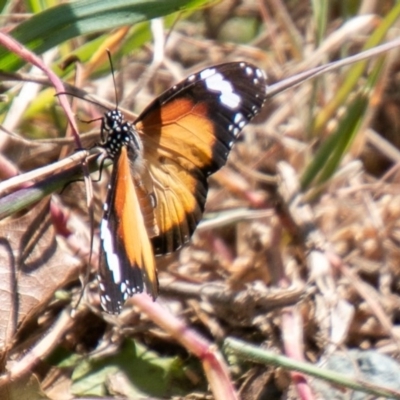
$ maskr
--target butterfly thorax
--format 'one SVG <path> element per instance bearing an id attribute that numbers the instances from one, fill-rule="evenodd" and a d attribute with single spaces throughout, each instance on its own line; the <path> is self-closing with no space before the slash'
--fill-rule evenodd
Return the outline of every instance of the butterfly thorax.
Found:
<path id="1" fill-rule="evenodd" d="M 107 152 L 107 156 L 112 159 L 115 159 L 119 157 L 123 145 L 127 147 L 128 155 L 129 159 L 132 164 L 141 164 L 142 160 L 143 146 L 139 134 L 133 125 L 129 122 L 124 120 L 122 113 L 117 109 L 115 109 L 106 113 L 102 121 L 102 135 L 107 135 L 102 146 Z"/>

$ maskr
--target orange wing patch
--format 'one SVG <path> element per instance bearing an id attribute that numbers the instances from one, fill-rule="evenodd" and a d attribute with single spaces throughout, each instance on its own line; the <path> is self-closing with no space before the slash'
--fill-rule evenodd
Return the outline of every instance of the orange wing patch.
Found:
<path id="1" fill-rule="evenodd" d="M 129 162 L 126 147 L 122 147 L 120 155 L 118 159 L 116 180 L 115 199 L 114 207 L 118 221 L 117 234 L 122 243 L 128 260 L 132 268 L 140 268 L 145 277 L 147 285 L 153 297 L 156 297 L 158 293 L 158 287 L 155 262 L 152 248 L 146 228 L 135 187 L 131 175 Z"/>
<path id="2" fill-rule="evenodd" d="M 159 108 L 152 110 L 144 119 L 136 124 L 136 128 L 141 132 L 146 132 L 142 138 L 144 145 L 144 158 L 147 159 L 147 155 L 152 153 L 155 149 L 163 149 L 167 156 L 176 156 L 182 159 L 183 158 L 198 168 L 208 168 L 213 162 L 213 148 L 216 144 L 215 126 L 212 120 L 208 117 L 209 111 L 206 103 L 200 103 L 194 104 L 190 99 L 179 99 L 168 103 Z"/>
<path id="3" fill-rule="evenodd" d="M 143 121 L 139 121 L 136 126 L 139 132 L 146 132 L 142 137 L 144 148 L 144 157 L 146 165 L 154 183 L 154 190 L 157 200 L 156 217 L 160 235 L 152 240 L 156 254 L 165 254 L 173 251 L 188 242 L 202 216 L 207 193 L 207 182 L 206 178 L 216 161 L 213 156 L 216 142 L 214 131 L 214 126 L 208 117 L 207 105 L 203 102 L 195 105 L 188 99 L 182 99 L 178 101 L 173 101 L 149 113 Z"/>

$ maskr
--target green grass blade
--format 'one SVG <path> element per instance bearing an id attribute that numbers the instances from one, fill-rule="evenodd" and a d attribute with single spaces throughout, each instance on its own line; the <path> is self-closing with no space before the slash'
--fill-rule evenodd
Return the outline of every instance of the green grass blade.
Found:
<path id="1" fill-rule="evenodd" d="M 365 60 L 354 65 L 346 74 L 346 79 L 334 97 L 326 107 L 319 114 L 315 122 L 313 135 L 316 136 L 323 130 L 327 123 L 341 106 L 345 104 L 350 94 L 356 86 L 360 77 L 362 76 L 369 61 Z M 400 3 L 397 3 L 388 14 L 381 22 L 377 29 L 371 34 L 364 47 L 364 50 L 372 48 L 376 46 L 382 42 L 386 36 L 389 30 L 397 21 L 400 16 Z"/>
<path id="2" fill-rule="evenodd" d="M 380 78 L 384 63 L 386 57 L 382 57 L 376 64 L 368 79 L 365 89 L 357 96 L 347 108 L 345 116 L 340 122 L 336 130 L 324 143 L 317 152 L 313 160 L 307 168 L 302 177 L 301 182 L 302 188 L 306 190 L 313 181 L 317 184 L 321 184 L 327 181 L 334 173 L 338 167 L 342 159 L 353 142 L 359 131 L 360 127 L 363 123 L 369 105 L 369 101 L 372 90 L 376 85 Z"/>
<path id="3" fill-rule="evenodd" d="M 56 6 L 37 14 L 11 31 L 11 35 L 17 40 L 36 53 L 40 54 L 57 45 L 67 40 L 78 36 L 85 35 L 112 29 L 122 26 L 131 25 L 144 21 L 163 16 L 179 11 L 183 11 L 193 7 L 198 7 L 204 4 L 209 0 L 115 0 L 111 2 L 107 0 L 100 1 L 96 0 L 83 0 Z M 22 65 L 22 61 L 5 49 L 0 49 L 0 69 L 7 71 L 14 71 Z"/>

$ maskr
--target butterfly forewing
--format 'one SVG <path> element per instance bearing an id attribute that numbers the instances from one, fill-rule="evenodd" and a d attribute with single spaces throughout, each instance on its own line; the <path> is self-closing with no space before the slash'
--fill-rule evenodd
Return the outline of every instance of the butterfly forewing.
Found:
<path id="1" fill-rule="evenodd" d="M 105 114 L 101 130 L 108 135 L 103 146 L 114 163 L 113 171 L 101 226 L 101 242 L 99 276 L 102 306 L 107 312 L 118 313 L 127 298 L 145 289 L 155 297 L 158 291 L 158 284 L 154 256 L 172 252 L 188 242 L 202 216 L 207 194 L 207 177 L 225 164 L 231 147 L 241 130 L 260 110 L 266 98 L 266 80 L 261 70 L 245 62 L 220 64 L 192 75 L 163 94 L 151 103 L 132 125 L 124 121 L 121 112 L 116 109 Z"/>
<path id="2" fill-rule="evenodd" d="M 155 211 L 160 235 L 152 238 L 155 254 L 165 254 L 176 250 L 188 241 L 202 216 L 207 193 L 207 177 L 225 164 L 230 148 L 241 130 L 260 110 L 266 98 L 266 80 L 262 71 L 247 63 L 242 62 L 223 64 L 209 68 L 192 75 L 157 98 L 138 118 L 135 124 L 142 137 L 145 162 L 154 181 L 154 190 L 159 203 Z"/>

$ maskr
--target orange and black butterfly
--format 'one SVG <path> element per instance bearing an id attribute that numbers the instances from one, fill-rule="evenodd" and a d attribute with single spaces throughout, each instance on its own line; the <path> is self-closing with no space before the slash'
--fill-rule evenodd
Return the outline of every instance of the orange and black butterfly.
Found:
<path id="1" fill-rule="evenodd" d="M 133 124 L 124 120 L 122 113 L 117 109 L 107 112 L 102 121 L 102 146 L 114 164 L 100 229 L 101 247 L 98 279 L 101 295 L 101 304 L 104 310 L 110 313 L 119 313 L 126 299 L 145 290 L 154 298 L 158 295 L 158 282 L 154 256 L 173 252 L 188 242 L 202 216 L 208 188 L 207 177 L 222 167 L 225 163 L 233 143 L 244 126 L 260 111 L 266 98 L 266 78 L 261 70 L 246 62 L 233 62 L 210 67 L 190 76 L 155 99 L 142 113 Z"/>

